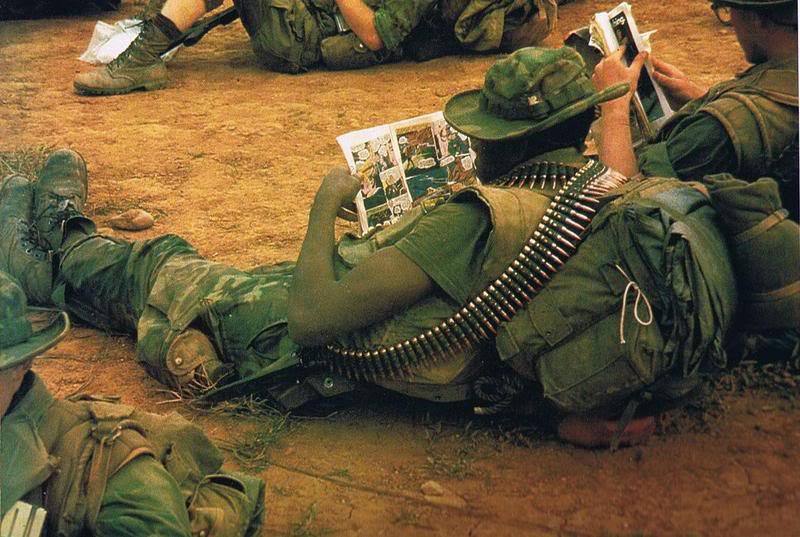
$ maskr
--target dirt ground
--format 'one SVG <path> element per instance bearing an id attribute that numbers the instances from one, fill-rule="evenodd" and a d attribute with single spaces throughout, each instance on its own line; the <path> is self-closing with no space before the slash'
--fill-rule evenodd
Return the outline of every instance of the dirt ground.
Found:
<path id="1" fill-rule="evenodd" d="M 175 410 L 199 422 L 215 438 L 236 445 L 228 464 L 237 467 L 236 454 L 267 481 L 267 516 L 264 535 L 742 535 L 800 535 L 800 408 L 775 395 L 756 393 L 724 398 L 721 412 L 702 427 L 684 427 L 657 435 L 646 445 L 613 453 L 570 448 L 545 435 L 474 421 L 467 414 L 385 398 L 365 400 L 361 406 L 316 419 L 236 416 L 199 412 L 172 398 L 134 362 L 133 341 L 79 326 L 62 344 L 37 361 L 36 368 L 60 396 L 80 389 L 121 396 L 122 401 L 162 413 Z M 103 98 L 79 97 L 72 92 L 72 76 L 88 67 L 76 60 L 88 42 L 96 15 L 53 20 L 0 22 L 0 152 L 37 146 L 70 147 L 84 154 L 91 174 L 88 213 L 101 224 L 123 208 L 142 207 L 158 218 L 152 230 L 123 235 L 134 240 L 170 232 L 184 236 L 210 259 L 244 267 L 294 258 L 299 250 L 311 201 L 323 173 L 344 161 L 334 139 L 338 134 L 439 109 L 451 94 L 479 86 L 493 56 L 444 58 L 421 64 L 403 63 L 354 72 L 311 72 L 298 77 L 272 73 L 258 67 L 239 22 L 212 32 L 198 46 L 184 51 L 170 64 L 171 83 L 164 91 Z M 642 30 L 656 29 L 654 52 L 705 84 L 720 80 L 745 66 L 732 32 L 718 24 L 704 0 L 637 0 L 634 12 Z M 561 7 L 559 28 L 547 43 L 556 46 L 565 32 L 586 23 L 593 12 L 617 3 L 578 1 Z M 425 496 L 421 485 L 434 479 L 446 490 L 443 496 Z M 107 21 L 134 14 L 140 7 L 126 2 L 119 14 L 106 14 Z"/>

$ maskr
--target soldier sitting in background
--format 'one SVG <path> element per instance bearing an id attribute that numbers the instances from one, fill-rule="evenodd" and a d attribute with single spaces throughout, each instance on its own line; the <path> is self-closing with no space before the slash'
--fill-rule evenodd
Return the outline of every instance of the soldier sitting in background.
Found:
<path id="1" fill-rule="evenodd" d="M 626 84 L 595 92 L 575 51 L 526 48 L 496 63 L 487 73 L 484 88 L 453 97 L 445 109 L 446 120 L 473 139 L 479 176 L 488 186 L 469 188 L 427 214 L 420 206 L 389 227 L 360 238 L 347 236 L 335 243 L 333 222 L 340 207 L 351 201 L 360 184 L 343 169 L 326 175 L 311 208 L 308 230 L 298 261 L 245 272 L 203 259 L 184 240 L 172 235 L 132 243 L 94 234 L 94 224 L 81 214 L 87 188 L 86 166 L 75 152 L 59 151 L 48 159 L 35 186 L 19 178 L 5 184 L 0 197 L 1 265 L 23 278 L 28 295 L 47 302 L 49 295 L 81 319 L 101 328 L 137 334 L 137 357 L 159 380 L 182 389 L 211 387 L 210 399 L 259 390 L 289 408 L 370 383 L 419 398 L 442 402 L 468 401 L 482 414 L 505 411 L 528 413 L 551 407 L 561 416 L 561 437 L 583 445 L 608 445 L 613 441 L 642 441 L 652 429 L 653 419 L 645 416 L 626 428 L 641 400 L 673 401 L 696 387 L 700 367 L 724 361 L 722 345 L 737 300 L 726 244 L 703 188 L 668 178 L 634 182 L 582 155 L 583 143 L 598 104 L 628 92 Z M 50 250 L 58 261 L 54 273 L 42 249 Z M 761 237 L 767 256 L 774 244 Z M 786 220 L 769 230 L 784 230 Z"/>
<path id="2" fill-rule="evenodd" d="M 723 24 L 732 26 L 747 61 L 754 65 L 734 78 L 717 84 L 710 89 L 701 87 L 691 81 L 678 69 L 653 57 L 654 77 L 679 109 L 662 127 L 653 142 L 633 151 L 629 121 L 630 96 L 603 104 L 599 142 L 600 158 L 608 165 L 630 176 L 640 172 L 647 176 L 657 175 L 693 179 L 709 174 L 727 172 L 743 180 L 752 181 L 763 176 L 771 176 L 778 181 L 782 198 L 793 220 L 797 221 L 800 192 L 798 188 L 798 147 L 797 0 L 714 0 L 711 6 Z M 646 55 L 642 53 L 628 68 L 623 64 L 620 53 L 610 56 L 597 65 L 592 79 L 599 90 L 623 81 L 635 87 Z"/>
<path id="3" fill-rule="evenodd" d="M 463 52 L 509 51 L 540 43 L 556 25 L 556 0 L 410 0 L 234 0 L 234 4 L 251 39 L 253 49 L 259 61 L 271 70 L 292 73 L 305 71 L 321 63 L 329 69 L 357 69 L 410 57 L 419 61 L 442 55 Z M 160 56 L 206 13 L 221 5 L 223 0 L 167 0 L 162 9 L 152 20 L 145 21 L 140 35 L 120 56 L 108 65 L 76 76 L 74 86 L 76 93 L 88 95 L 106 95 L 127 93 L 138 89 L 151 90 L 164 87 L 168 79 L 166 67 Z"/>
<path id="4" fill-rule="evenodd" d="M 66 314 L 28 310 L 25 295 L 15 280 L 0 271 L 0 456 L 0 534 L 38 536 L 45 518 L 38 508 L 46 509 L 46 531 L 40 535 L 108 537 L 190 536 L 253 537 L 259 533 L 264 505 L 263 482 L 255 477 L 220 473 L 222 457 L 201 431 L 176 414 L 165 417 L 140 412 L 130 407 L 95 400 L 67 401 L 56 400 L 31 368 L 34 358 L 56 344 L 66 333 L 70 325 Z"/>

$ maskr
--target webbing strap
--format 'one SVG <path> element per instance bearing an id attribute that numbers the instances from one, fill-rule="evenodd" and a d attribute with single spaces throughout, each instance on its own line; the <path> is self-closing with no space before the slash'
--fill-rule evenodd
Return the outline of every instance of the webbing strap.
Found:
<path id="1" fill-rule="evenodd" d="M 751 240 L 772 228 L 787 218 L 789 212 L 785 209 L 779 209 L 768 216 L 754 226 L 730 238 L 730 241 L 734 244 L 738 245 Z"/>

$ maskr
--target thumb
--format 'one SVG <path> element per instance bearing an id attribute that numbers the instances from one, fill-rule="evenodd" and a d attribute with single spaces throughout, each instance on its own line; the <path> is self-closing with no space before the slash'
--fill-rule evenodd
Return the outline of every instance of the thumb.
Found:
<path id="1" fill-rule="evenodd" d="M 648 56 L 646 52 L 640 52 L 633 61 L 630 66 L 631 69 L 635 69 L 635 73 L 639 73 L 643 66 Z"/>

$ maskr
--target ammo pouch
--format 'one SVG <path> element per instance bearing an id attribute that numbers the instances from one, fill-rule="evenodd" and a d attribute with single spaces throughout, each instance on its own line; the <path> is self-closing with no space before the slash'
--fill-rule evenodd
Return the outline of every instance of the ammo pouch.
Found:
<path id="1" fill-rule="evenodd" d="M 388 50 L 372 51 L 352 32 L 343 33 L 324 38 L 321 42 L 320 49 L 323 62 L 328 69 L 335 70 L 345 70 L 365 68 L 399 59 L 397 55 Z"/>
<path id="2" fill-rule="evenodd" d="M 149 456 L 160 462 L 174 479 L 187 502 L 192 535 L 208 537 L 239 537 L 255 535 L 260 527 L 263 508 L 263 481 L 247 476 L 218 475 L 222 460 L 221 454 L 200 429 L 176 413 L 164 416 L 142 412 L 128 406 L 92 400 L 75 402 L 57 402 L 53 410 L 62 415 L 51 418 L 62 423 L 78 419 L 67 431 L 43 431 L 43 439 L 52 433 L 60 436 L 53 441 L 53 453 L 60 461 L 60 468 L 47 483 L 46 509 L 59 516 L 50 521 L 52 534 L 66 537 L 81 535 L 84 528 L 95 534 L 96 522 L 108 481 L 124 466 L 141 456 Z"/>
<path id="3" fill-rule="evenodd" d="M 704 195 L 687 184 L 673 180 L 653 179 L 626 185 L 593 219 L 586 239 L 548 284 L 512 321 L 499 327 L 496 343 L 499 356 L 522 376 L 540 383 L 545 398 L 567 414 L 598 411 L 619 412 L 627 400 L 645 392 L 664 393 L 669 400 L 691 390 L 701 361 L 709 359 L 721 364 L 724 360 L 723 338 L 733 316 L 736 300 L 736 289 L 725 241 L 715 224 L 715 215 Z"/>

